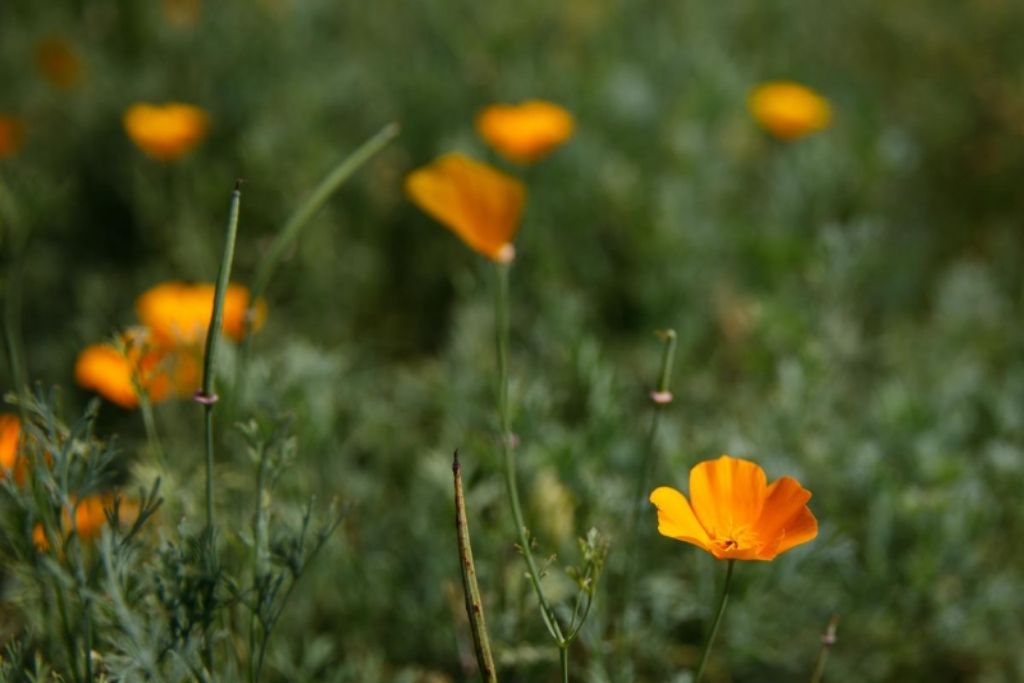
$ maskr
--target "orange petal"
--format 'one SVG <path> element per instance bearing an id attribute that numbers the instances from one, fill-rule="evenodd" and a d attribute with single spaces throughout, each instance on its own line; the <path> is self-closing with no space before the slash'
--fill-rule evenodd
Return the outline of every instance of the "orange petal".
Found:
<path id="1" fill-rule="evenodd" d="M 759 518 L 767 490 L 767 480 L 764 470 L 754 462 L 722 455 L 719 459 L 700 462 L 690 472 L 690 495 L 694 512 L 702 525 L 712 537 L 727 537 L 738 527 L 752 527 Z"/>
<path id="2" fill-rule="evenodd" d="M 536 161 L 545 156 L 571 136 L 575 125 L 572 115 L 563 108 L 553 103 L 534 99 L 518 105 L 492 105 L 483 110 L 476 119 L 476 127 L 482 138 L 505 157 L 514 162 L 525 163 Z"/>
<path id="3" fill-rule="evenodd" d="M 132 370 L 128 361 L 122 353 L 109 344 L 100 344 L 87 347 L 78 356 L 75 367 L 76 382 L 84 388 L 95 391 L 108 400 L 124 408 L 131 409 L 137 407 L 138 399 L 132 377 Z"/>
<path id="4" fill-rule="evenodd" d="M 817 521 L 806 504 L 811 497 L 811 492 L 805 489 L 792 477 L 782 477 L 771 485 L 757 526 L 759 535 L 770 544 L 762 551 L 774 555 L 811 540 L 817 536 Z"/>
<path id="5" fill-rule="evenodd" d="M 212 316 L 215 293 L 215 286 L 209 283 L 192 285 L 182 282 L 170 281 L 155 285 L 139 296 L 136 301 L 136 311 L 142 323 L 151 329 L 157 342 L 166 346 L 199 345 L 204 342 Z M 246 287 L 232 283 L 226 289 L 222 329 L 227 336 L 237 342 L 241 340 L 244 330 L 244 320 L 251 295 Z M 253 331 L 261 326 L 266 316 L 266 306 L 262 299 L 256 303 Z"/>
<path id="6" fill-rule="evenodd" d="M 144 153 L 157 160 L 167 162 L 180 158 L 194 149 L 205 137 L 209 124 L 209 116 L 205 111 L 192 105 L 180 103 L 171 103 L 164 105 L 137 103 L 128 108 L 123 117 L 123 124 L 127 134 Z"/>
<path id="7" fill-rule="evenodd" d="M 515 255 L 511 243 L 518 229 L 520 217 L 525 200 L 525 188 L 520 181 L 489 166 L 458 153 L 450 153 L 439 158 L 429 165 L 413 171 L 406 179 L 405 188 L 410 199 L 426 212 L 458 235 L 468 246 L 494 261 L 508 261 Z"/>
<path id="8" fill-rule="evenodd" d="M 762 127 L 776 137 L 785 140 L 792 140 L 820 130 L 828 126 L 831 120 L 831 107 L 827 100 L 814 91 L 798 83 L 787 81 L 773 81 L 764 83 L 752 90 L 749 96 L 748 105 L 751 114 Z"/>
<path id="9" fill-rule="evenodd" d="M 665 536 L 693 544 L 710 551 L 710 540 L 707 533 L 696 517 L 687 499 L 678 491 L 669 487 L 659 487 L 652 492 L 649 500 L 656 506 L 658 513 L 658 532 Z"/>

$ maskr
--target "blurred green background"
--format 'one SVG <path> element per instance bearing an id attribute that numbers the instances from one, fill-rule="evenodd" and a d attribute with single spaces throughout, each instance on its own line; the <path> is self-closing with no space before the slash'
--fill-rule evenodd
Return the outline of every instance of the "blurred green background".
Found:
<path id="1" fill-rule="evenodd" d="M 5 0 L 0 6 L 0 111 L 24 121 L 24 145 L 0 164 L 4 295 L 20 281 L 24 346 L 32 380 L 62 386 L 67 413 L 78 413 L 89 396 L 72 385 L 76 352 L 133 322 L 136 294 L 164 279 L 213 281 L 233 181 L 246 178 L 234 280 L 246 284 L 287 215 L 333 165 L 388 121 L 400 122 L 403 134 L 340 191 L 302 237 L 271 285 L 243 417 L 290 415 L 300 451 L 274 504 L 292 508 L 314 495 L 351 504 L 350 515 L 296 593 L 267 663 L 271 680 L 434 683 L 475 679 L 458 584 L 449 469 L 452 449 L 462 448 L 477 559 L 503 681 L 554 681 L 558 669 L 512 543 L 495 435 L 491 273 L 485 262 L 405 200 L 400 185 L 406 172 L 453 148 L 502 165 L 476 136 L 471 121 L 484 105 L 540 97 L 560 103 L 576 116 L 577 135 L 547 160 L 519 170 L 530 192 L 512 276 L 512 387 L 523 491 L 541 555 L 559 554 L 548 578 L 553 595 L 566 595 L 560 565 L 577 561 L 575 539 L 593 525 L 611 537 L 610 580 L 622 569 L 625 528 L 661 349 L 652 331 L 673 326 L 680 334 L 672 404 L 659 432 L 657 481 L 685 489 L 690 465 L 723 452 L 759 461 L 772 479 L 792 474 L 813 492 L 820 537 L 771 563 L 743 563 L 708 678 L 714 681 L 807 681 L 829 615 L 842 618 L 826 676 L 829 681 L 1024 681 L 1024 310 L 1024 4 L 1014 0 L 851 0 L 842 3 L 567 0 L 556 2 L 221 0 L 194 3 L 195 21 L 173 22 L 160 2 Z M 613 619 L 603 595 L 572 657 L 575 676 L 584 681 L 683 681 L 696 660 L 720 565 L 698 549 L 656 536 L 653 509 L 641 535 L 629 658 L 608 635 Z M 124 134 L 120 115 L 134 101 L 197 103 L 211 114 L 211 134 L 193 154 L 171 165 L 144 157 Z M 760 132 L 745 106 L 750 87 L 775 77 L 802 81 L 830 99 L 836 116 L 830 129 L 791 144 Z M 199 408 L 184 401 L 157 406 L 157 419 L 177 475 L 166 481 L 167 525 L 200 512 L 202 446 Z M 65 39 L 82 63 L 77 84 L 57 88 L 41 75 L 34 55 L 41 40 Z M 100 431 L 117 437 L 129 464 L 146 448 L 139 416 L 107 404 Z M 223 454 L 226 487 L 233 486 L 232 454 Z"/>

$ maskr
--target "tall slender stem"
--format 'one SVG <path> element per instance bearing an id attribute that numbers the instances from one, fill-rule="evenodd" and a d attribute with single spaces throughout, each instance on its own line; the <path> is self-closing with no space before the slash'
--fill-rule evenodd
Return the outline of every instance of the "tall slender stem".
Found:
<path id="1" fill-rule="evenodd" d="M 836 640 L 836 634 L 839 616 L 834 614 L 830 619 L 825 632 L 821 638 L 821 645 L 810 681 L 813 683 L 820 683 L 824 674 L 829 653 Z"/>
<path id="2" fill-rule="evenodd" d="M 303 229 L 327 202 L 334 193 L 363 165 L 390 143 L 400 132 L 399 124 L 393 122 L 386 125 L 338 164 L 303 201 L 290 216 L 270 246 L 255 275 L 244 321 L 243 338 L 236 378 L 236 387 L 240 387 L 251 351 L 251 328 L 255 320 L 255 312 L 258 302 L 265 292 L 273 275 L 288 249 L 300 235 Z M 236 394 L 241 398 L 241 390 L 236 389 Z"/>
<path id="3" fill-rule="evenodd" d="M 525 524 L 518 492 L 516 469 L 512 442 L 513 438 L 510 427 L 509 402 L 508 340 L 509 334 L 508 299 L 509 263 L 497 262 L 496 267 L 497 276 L 496 299 L 496 341 L 499 369 L 498 404 L 500 428 L 500 439 L 504 456 L 506 488 L 520 546 L 528 570 L 528 574 L 538 600 L 542 617 L 549 632 L 560 649 L 567 645 L 556 616 L 542 589 L 539 571 L 533 556 L 528 529 Z"/>
<path id="4" fill-rule="evenodd" d="M 476 575 L 461 475 L 461 467 L 456 450 L 453 459 L 453 471 L 455 506 L 455 519 L 466 609 L 471 628 L 479 671 L 485 683 L 497 683 L 497 675 L 491 652 L 489 639 L 486 627 L 483 606 Z"/>
<path id="5" fill-rule="evenodd" d="M 735 560 L 728 560 L 725 579 L 715 617 L 704 648 L 701 657 L 694 679 L 694 683 L 700 683 L 723 617 L 728 600 Z"/>
<path id="6" fill-rule="evenodd" d="M 204 405 L 205 419 L 206 464 L 206 510 L 207 528 L 211 530 L 215 527 L 213 477 L 214 459 L 213 411 L 217 398 L 214 390 L 217 352 L 222 330 L 225 293 L 228 287 L 237 233 L 241 196 L 240 187 L 241 181 L 238 181 L 232 194 L 222 259 L 218 272 L 212 313 L 206 341 L 202 387 L 195 399 Z"/>
<path id="7" fill-rule="evenodd" d="M 568 647 L 568 643 L 564 646 L 559 648 L 560 662 L 562 677 L 562 683 L 569 683 L 569 670 Z"/>
<path id="8" fill-rule="evenodd" d="M 140 412 L 142 417 L 149 445 L 160 468 L 166 468 L 166 461 L 159 436 L 152 405 L 147 392 L 143 389 L 137 389 L 137 394 Z"/>
<path id="9" fill-rule="evenodd" d="M 653 407 L 641 462 L 638 472 L 635 492 L 630 505 L 627 526 L 628 551 L 626 555 L 627 565 L 621 593 L 622 608 L 628 605 L 635 573 L 638 540 L 637 525 L 639 512 L 645 500 L 656 463 L 656 442 L 661 416 L 665 408 L 673 400 L 670 388 L 671 375 L 677 340 L 675 330 L 669 329 L 658 333 L 664 342 L 658 379 L 655 389 L 650 393 Z"/>

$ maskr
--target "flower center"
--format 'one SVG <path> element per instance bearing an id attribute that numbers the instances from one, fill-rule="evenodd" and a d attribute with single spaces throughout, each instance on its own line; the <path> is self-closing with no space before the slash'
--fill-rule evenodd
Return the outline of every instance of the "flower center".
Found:
<path id="1" fill-rule="evenodd" d="M 726 534 L 712 536 L 711 541 L 724 553 L 729 553 L 754 548 L 760 546 L 760 539 L 757 533 L 745 525 L 737 525 L 729 528 Z"/>

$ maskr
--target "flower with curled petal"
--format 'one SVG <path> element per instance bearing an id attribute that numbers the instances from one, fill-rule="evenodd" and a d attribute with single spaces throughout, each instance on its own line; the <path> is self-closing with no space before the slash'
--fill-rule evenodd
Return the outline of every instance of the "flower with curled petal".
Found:
<path id="1" fill-rule="evenodd" d="M 541 100 L 530 100 L 517 105 L 495 104 L 484 109 L 476 119 L 476 127 L 480 135 L 487 143 L 512 162 L 523 164 L 538 161 L 567 140 L 573 133 L 575 122 L 571 114 L 559 105 Z"/>
<path id="2" fill-rule="evenodd" d="M 783 477 L 769 485 L 764 470 L 754 462 L 724 455 L 719 458 L 698 463 L 690 472 L 690 500 L 672 487 L 659 487 L 651 493 L 650 500 L 657 508 L 659 534 L 695 545 L 722 560 L 771 560 L 781 553 L 815 538 L 818 530 L 817 520 L 806 505 L 812 494 L 791 477 Z"/>
<path id="3" fill-rule="evenodd" d="M 406 192 L 413 202 L 460 237 L 468 246 L 490 259 L 500 263 L 510 262 L 515 254 L 512 241 L 518 229 L 526 192 L 520 181 L 486 164 L 474 160 L 460 153 L 448 153 L 430 164 L 411 172 L 405 182 Z"/>

